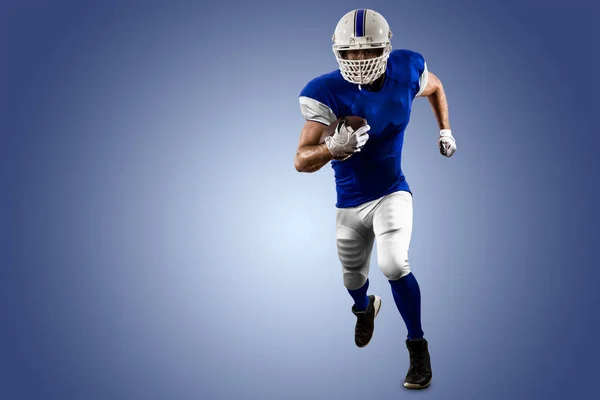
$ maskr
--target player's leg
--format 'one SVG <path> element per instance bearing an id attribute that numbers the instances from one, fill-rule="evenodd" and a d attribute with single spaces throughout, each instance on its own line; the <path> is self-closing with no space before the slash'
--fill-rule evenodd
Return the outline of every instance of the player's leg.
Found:
<path id="1" fill-rule="evenodd" d="M 413 217 L 412 204 L 412 197 L 410 193 L 403 191 L 399 191 L 385 197 L 375 211 L 373 225 L 377 243 L 378 255 L 378 264 L 384 275 L 388 278 L 397 307 L 406 324 L 408 332 L 408 339 L 423 338 L 420 315 L 420 292 L 418 284 L 410 269 L 408 258 L 408 253 L 412 232 L 412 221 Z"/>
<path id="2" fill-rule="evenodd" d="M 422 388 L 429 385 L 431 378 L 431 368 L 427 342 L 424 338 L 421 323 L 421 295 L 419 285 L 414 275 L 411 271 L 408 259 L 408 253 L 412 232 L 413 213 L 412 202 L 412 195 L 404 191 L 399 191 L 386 196 L 375 211 L 373 222 L 373 226 L 376 237 L 378 253 L 378 265 L 389 281 L 395 303 L 406 325 L 408 332 L 406 344 L 410 354 L 410 367 L 403 386 L 410 388 Z"/>
<path id="3" fill-rule="evenodd" d="M 364 347 L 370 342 L 374 329 L 374 320 L 378 313 L 381 305 L 381 297 L 374 295 L 368 295 L 367 291 L 369 286 L 368 274 L 374 240 L 374 234 L 370 226 L 363 224 L 364 206 L 354 208 L 337 209 L 336 226 L 336 242 L 338 254 L 342 267 L 344 285 L 354 301 L 352 311 L 357 317 L 355 328 L 355 342 L 358 347 Z"/>

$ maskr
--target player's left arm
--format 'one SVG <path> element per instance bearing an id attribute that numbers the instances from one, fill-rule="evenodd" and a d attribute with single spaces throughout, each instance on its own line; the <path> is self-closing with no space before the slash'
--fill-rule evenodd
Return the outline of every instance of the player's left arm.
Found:
<path id="1" fill-rule="evenodd" d="M 442 83 L 436 75 L 429 71 L 427 74 L 427 80 L 425 88 L 418 96 L 421 97 L 427 97 L 433 111 L 440 130 L 445 129 L 450 129 L 449 116 L 447 100 Z"/>
<path id="2" fill-rule="evenodd" d="M 427 97 L 432 109 L 440 130 L 440 135 L 438 139 L 438 146 L 441 154 L 448 157 L 452 156 L 456 150 L 456 141 L 452 134 L 449 119 L 448 105 L 446 95 L 442 83 L 436 75 L 429 71 L 424 73 L 426 82 L 424 87 L 417 96 L 422 97 Z"/>

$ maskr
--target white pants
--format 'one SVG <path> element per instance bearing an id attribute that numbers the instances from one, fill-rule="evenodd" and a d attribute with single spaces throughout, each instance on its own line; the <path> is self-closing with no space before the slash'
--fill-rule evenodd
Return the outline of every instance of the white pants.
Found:
<path id="1" fill-rule="evenodd" d="M 343 208 L 337 209 L 336 224 L 336 239 L 338 255 L 342 265 L 343 279 L 345 287 L 352 290 L 360 288 L 367 280 L 374 241 L 377 242 L 378 265 L 385 276 L 390 280 L 397 280 L 409 273 L 408 253 L 412 231 L 413 211 L 411 193 L 404 191 L 399 191 L 352 208 Z"/>

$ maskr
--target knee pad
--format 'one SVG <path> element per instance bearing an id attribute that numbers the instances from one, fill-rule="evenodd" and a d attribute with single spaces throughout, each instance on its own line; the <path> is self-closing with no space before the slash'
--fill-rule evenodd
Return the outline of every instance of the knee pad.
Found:
<path id="1" fill-rule="evenodd" d="M 361 236 L 352 229 L 342 226 L 337 226 L 336 241 L 339 260 L 341 261 L 343 272 L 343 276 L 344 284 L 347 289 L 354 290 L 360 288 L 366 281 L 368 275 L 369 259 L 370 261 L 368 247 Z"/>
<path id="2" fill-rule="evenodd" d="M 378 252 L 379 259 L 378 261 L 379 267 L 388 280 L 396 280 L 402 278 L 410 273 L 410 265 L 408 259 L 408 251 L 393 251 L 393 248 L 389 248 L 382 251 Z"/>

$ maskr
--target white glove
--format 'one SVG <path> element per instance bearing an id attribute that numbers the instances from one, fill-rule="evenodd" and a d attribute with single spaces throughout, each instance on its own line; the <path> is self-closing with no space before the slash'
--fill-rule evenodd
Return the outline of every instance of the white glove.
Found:
<path id="1" fill-rule="evenodd" d="M 440 135 L 438 139 L 438 146 L 441 154 L 447 157 L 451 157 L 456 150 L 456 142 L 452 134 L 450 129 L 443 129 L 440 131 Z"/>
<path id="2" fill-rule="evenodd" d="M 344 160 L 348 158 L 353 154 L 360 151 L 367 141 L 369 137 L 367 133 L 370 129 L 370 125 L 366 125 L 354 131 L 351 127 L 345 125 L 345 119 L 342 119 L 339 123 L 333 135 L 325 138 L 325 142 L 330 152 L 336 160 Z"/>

